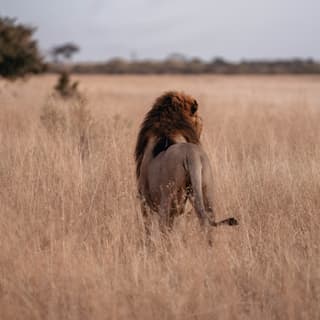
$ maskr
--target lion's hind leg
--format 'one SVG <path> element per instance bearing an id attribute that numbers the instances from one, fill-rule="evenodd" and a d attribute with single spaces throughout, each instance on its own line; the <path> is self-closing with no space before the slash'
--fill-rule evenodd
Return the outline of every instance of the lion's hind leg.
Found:
<path id="1" fill-rule="evenodd" d="M 174 192 L 170 186 L 168 188 L 164 188 L 161 192 L 161 199 L 159 208 L 158 212 L 159 216 L 159 222 L 160 230 L 164 233 L 166 233 L 172 231 L 173 226 L 175 217 L 179 215 L 182 206 L 181 202 L 177 196 L 176 192 Z"/>

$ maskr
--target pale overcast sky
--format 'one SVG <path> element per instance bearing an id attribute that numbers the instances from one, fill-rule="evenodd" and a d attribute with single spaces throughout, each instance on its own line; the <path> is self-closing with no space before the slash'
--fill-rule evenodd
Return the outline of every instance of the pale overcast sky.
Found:
<path id="1" fill-rule="evenodd" d="M 16 17 L 21 22 L 30 24 L 38 28 L 36 35 L 43 52 L 55 45 L 70 41 L 77 43 L 81 48 L 81 52 L 77 55 L 76 60 L 105 60 L 113 56 L 129 57 L 134 53 L 137 58 L 163 58 L 172 53 L 182 53 L 189 57 L 195 56 L 208 59 L 218 56 L 233 60 L 248 59 L 300 57 L 320 60 L 320 0 L 199 0 L 195 1 L 181 0 L 55 0 L 0 0 L 0 16 Z"/>

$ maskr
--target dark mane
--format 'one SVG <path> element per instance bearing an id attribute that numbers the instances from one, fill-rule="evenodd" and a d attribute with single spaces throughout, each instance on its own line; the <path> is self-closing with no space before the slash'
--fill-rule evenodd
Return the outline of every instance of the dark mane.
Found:
<path id="1" fill-rule="evenodd" d="M 168 137 L 162 136 L 164 137 L 160 137 L 158 141 L 155 145 L 153 149 L 153 157 L 155 157 L 160 153 L 163 151 L 167 150 L 169 147 L 175 143 L 175 141 L 174 141 Z"/>
<path id="2" fill-rule="evenodd" d="M 150 138 L 154 137 L 156 141 L 153 151 L 153 158 L 166 149 L 171 145 L 175 143 L 175 138 L 178 134 L 182 136 L 189 142 L 199 144 L 199 138 L 195 129 L 188 119 L 186 113 L 186 105 L 194 104 L 194 99 L 187 95 L 177 92 L 167 92 L 157 99 L 151 109 L 146 115 L 140 129 L 135 150 L 136 172 L 136 176 L 140 177 L 140 169 L 144 153 Z"/>

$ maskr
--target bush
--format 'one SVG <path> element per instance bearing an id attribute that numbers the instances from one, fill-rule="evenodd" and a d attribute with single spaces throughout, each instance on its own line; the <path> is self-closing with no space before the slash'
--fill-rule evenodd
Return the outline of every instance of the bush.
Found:
<path id="1" fill-rule="evenodd" d="M 66 71 L 62 71 L 64 72 L 61 72 L 56 85 L 54 88 L 59 95 L 64 98 L 68 98 L 79 97 L 79 93 L 77 89 L 78 87 L 78 83 L 77 81 L 73 82 L 71 82 L 69 73 Z"/>
<path id="2" fill-rule="evenodd" d="M 77 99 L 69 100 L 62 99 L 56 96 L 53 96 L 48 99 L 42 108 L 40 116 L 40 121 L 53 140 L 57 142 L 62 140 L 71 142 L 73 148 L 77 149 L 80 155 L 82 160 L 89 156 L 89 141 L 95 133 L 96 125 L 93 120 L 90 110 L 88 107 L 86 98 L 79 96 Z"/>
<path id="3" fill-rule="evenodd" d="M 36 29 L 22 24 L 17 24 L 15 19 L 0 17 L 0 75 L 4 77 L 13 78 L 23 76 L 29 73 L 39 73 L 45 70 L 45 66 L 43 60 L 39 52 L 37 42 L 32 37 Z"/>

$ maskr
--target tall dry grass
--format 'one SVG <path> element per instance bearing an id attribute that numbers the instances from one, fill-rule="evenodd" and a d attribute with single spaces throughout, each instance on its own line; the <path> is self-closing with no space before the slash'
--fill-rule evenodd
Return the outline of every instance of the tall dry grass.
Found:
<path id="1" fill-rule="evenodd" d="M 320 319 L 320 281 L 320 77 L 224 77 L 204 76 L 186 77 L 148 76 L 80 77 L 80 88 L 88 100 L 84 104 L 49 98 L 55 79 L 47 76 L 16 83 L 0 82 L 0 319 L 293 319 Z M 152 236 L 153 248 L 145 247 L 141 216 L 136 197 L 134 174 L 133 150 L 139 123 L 156 96 L 168 89 L 182 89 L 198 98 L 205 122 L 203 143 L 209 154 L 214 172 L 216 213 L 219 219 L 232 215 L 239 219 L 241 225 L 236 228 L 221 227 L 213 230 L 213 247 L 208 246 L 199 229 L 195 214 L 180 216 L 167 243 L 155 232 Z M 82 134 L 85 138 L 86 154 L 82 154 Z"/>

